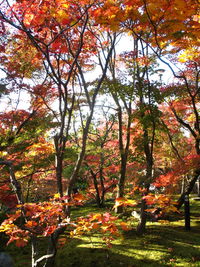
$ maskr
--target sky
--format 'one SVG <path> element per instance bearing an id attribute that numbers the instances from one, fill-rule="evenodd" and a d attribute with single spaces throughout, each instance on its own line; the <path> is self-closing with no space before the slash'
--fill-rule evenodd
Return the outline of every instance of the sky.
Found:
<path id="1" fill-rule="evenodd" d="M 4 97 L 0 98 L 0 112 L 5 112 L 5 110 L 17 109 L 28 109 L 29 107 L 29 102 L 30 98 L 26 92 L 22 91 L 22 92 L 18 94 L 14 93 L 12 94 L 8 97 Z M 167 84 L 173 81 L 173 75 L 166 65 L 164 63 L 160 62 L 158 68 L 156 69 L 163 69 L 165 70 L 161 77 L 157 74 L 156 74 L 152 76 L 152 80 L 158 80 L 162 79 L 163 84 Z M 131 38 L 132 37 L 125 37 L 123 36 L 124 39 L 119 41 L 116 47 L 117 54 L 118 53 L 120 53 L 124 51 L 131 51 L 133 47 L 133 42 Z M 93 73 L 89 72 L 86 76 L 87 81 L 92 81 L 96 75 L 97 78 L 99 74 L 98 67 Z M 103 101 L 106 101 L 105 97 L 98 97 L 99 103 Z M 3 71 L 0 71 L 0 78 L 5 78 L 5 75 Z M 110 99 L 108 104 L 112 106 L 112 100 Z M 31 80 L 27 80 L 28 83 L 31 83 Z"/>

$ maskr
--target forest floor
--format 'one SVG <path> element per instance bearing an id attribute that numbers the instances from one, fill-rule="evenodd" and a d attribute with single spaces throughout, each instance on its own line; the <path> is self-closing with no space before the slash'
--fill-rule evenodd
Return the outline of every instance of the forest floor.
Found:
<path id="1" fill-rule="evenodd" d="M 98 233 L 91 235 L 84 235 L 73 238 L 66 236 L 67 241 L 64 246 L 58 249 L 58 253 L 56 257 L 56 263 L 55 267 L 147 267 L 182 266 L 186 267 L 193 266 L 200 266 L 200 201 L 195 200 L 191 200 L 191 231 L 186 231 L 184 227 L 184 213 L 182 209 L 179 214 L 175 214 L 169 218 L 167 222 L 163 223 L 159 222 L 147 222 L 147 232 L 142 236 L 138 236 L 135 230 L 137 223 L 133 218 L 126 215 L 122 219 L 130 222 L 132 226 L 132 230 L 126 232 L 122 232 L 112 243 L 112 247 L 108 248 L 102 239 L 102 235 Z M 32 249 L 28 246 L 20 249 L 11 244 L 5 249 L 13 258 L 15 263 L 15 267 L 31 266 L 30 260 L 31 258 L 30 253 Z M 73 213 L 77 216 L 83 216 L 91 212 L 95 213 L 106 212 L 108 209 L 99 209 L 94 205 L 91 204 L 74 210 Z"/>

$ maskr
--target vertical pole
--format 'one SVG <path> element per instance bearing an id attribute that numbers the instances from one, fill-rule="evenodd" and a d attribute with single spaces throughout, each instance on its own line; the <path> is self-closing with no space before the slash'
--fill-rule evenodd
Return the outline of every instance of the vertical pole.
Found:
<path id="1" fill-rule="evenodd" d="M 185 228 L 186 230 L 190 230 L 190 209 L 189 196 L 187 193 L 185 196 L 184 203 L 185 219 Z"/>

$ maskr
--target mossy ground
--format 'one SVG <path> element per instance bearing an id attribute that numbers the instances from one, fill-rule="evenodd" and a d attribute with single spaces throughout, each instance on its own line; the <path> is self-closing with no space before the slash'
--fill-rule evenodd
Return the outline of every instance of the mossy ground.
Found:
<path id="1" fill-rule="evenodd" d="M 168 223 L 162 224 L 158 222 L 149 222 L 147 225 L 147 232 L 142 236 L 138 236 L 135 230 L 136 222 L 132 221 L 133 230 L 128 232 L 124 232 L 114 241 L 111 248 L 107 248 L 102 239 L 102 235 L 97 233 L 90 236 L 86 235 L 74 238 L 67 237 L 67 242 L 63 247 L 59 248 L 56 260 L 56 267 L 141 267 L 145 267 L 149 266 L 153 267 L 176 266 L 200 266 L 200 201 L 191 201 L 191 231 L 186 231 L 184 227 L 184 216 L 183 212 L 180 213 L 171 217 Z M 16 248 L 13 244 L 4 249 L 14 258 L 15 263 L 15 267 L 31 266 L 30 259 L 31 248 L 29 246 L 24 248 Z M 106 210 L 98 209 L 94 205 L 90 205 L 76 209 L 72 212 L 77 216 L 83 216 L 91 212 L 103 212 Z M 45 244 L 41 244 L 41 252 L 43 249 Z M 121 219 L 129 220 L 128 216 Z"/>

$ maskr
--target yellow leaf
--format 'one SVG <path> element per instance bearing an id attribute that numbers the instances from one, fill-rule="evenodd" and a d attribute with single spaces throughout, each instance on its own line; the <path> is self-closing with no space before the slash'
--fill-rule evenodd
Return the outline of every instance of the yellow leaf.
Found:
<path id="1" fill-rule="evenodd" d="M 4 224 L 6 225 L 1 225 L 0 228 L 0 232 L 5 232 L 9 230 L 11 230 L 16 227 L 15 226 L 14 224 Z"/>
<path id="2" fill-rule="evenodd" d="M 57 194 L 54 194 L 54 199 L 60 198 L 60 194 L 59 193 L 55 193 Z"/>
<path id="3" fill-rule="evenodd" d="M 63 4 L 62 3 L 62 7 L 67 9 L 69 6 L 69 4 L 65 4 L 67 3 Z"/>
<path id="4" fill-rule="evenodd" d="M 102 218 L 102 215 L 99 213 L 96 214 L 95 213 L 92 217 L 90 221 L 98 220 Z"/>

